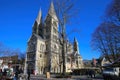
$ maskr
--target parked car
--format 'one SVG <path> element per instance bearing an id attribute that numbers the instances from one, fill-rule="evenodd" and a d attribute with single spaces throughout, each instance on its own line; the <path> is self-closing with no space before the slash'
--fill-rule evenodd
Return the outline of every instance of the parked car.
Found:
<path id="1" fill-rule="evenodd" d="M 108 67 L 110 68 L 105 68 L 102 73 L 104 78 L 104 79 L 108 79 L 108 78 L 112 79 L 119 78 L 120 74 L 119 67 L 110 67 L 112 68 Z"/>

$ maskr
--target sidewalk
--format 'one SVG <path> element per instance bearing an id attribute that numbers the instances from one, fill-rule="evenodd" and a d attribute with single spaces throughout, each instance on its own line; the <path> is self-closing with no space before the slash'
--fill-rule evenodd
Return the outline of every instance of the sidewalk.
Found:
<path id="1" fill-rule="evenodd" d="M 47 79 L 45 75 L 40 75 L 34 76 L 36 75 L 31 75 L 31 80 L 104 80 L 101 75 L 96 75 L 96 77 L 94 78 L 90 78 L 89 76 L 89 78 L 85 75 L 72 75 L 72 77 L 70 78 L 55 78 L 55 75 L 51 75 L 51 78 L 49 79 Z"/>

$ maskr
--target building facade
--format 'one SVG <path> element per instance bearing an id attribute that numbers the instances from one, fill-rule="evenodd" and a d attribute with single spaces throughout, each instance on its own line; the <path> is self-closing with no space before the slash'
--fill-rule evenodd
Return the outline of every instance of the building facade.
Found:
<path id="1" fill-rule="evenodd" d="M 32 34 L 29 40 L 28 41 L 26 57 L 25 64 L 25 73 L 27 73 L 27 70 L 30 70 L 32 74 L 34 72 L 36 74 L 41 74 L 45 73 L 49 69 L 51 73 L 61 73 L 62 71 L 62 53 L 62 45 L 60 44 L 60 40 L 58 26 L 58 18 L 57 18 L 53 3 L 51 3 L 49 10 L 44 22 L 43 23 L 42 16 L 42 11 L 40 10 L 36 19 L 33 26 L 32 33 Z M 68 41 L 66 41 L 67 48 L 66 53 L 66 71 L 68 71 L 73 68 L 81 68 L 83 66 L 82 59 L 82 58 L 79 53 L 78 43 L 76 39 L 74 39 L 74 41 L 73 45 Z"/>

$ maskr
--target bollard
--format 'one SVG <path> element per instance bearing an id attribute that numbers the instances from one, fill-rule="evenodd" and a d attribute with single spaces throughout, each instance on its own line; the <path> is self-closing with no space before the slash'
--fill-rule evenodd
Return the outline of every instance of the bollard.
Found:
<path id="1" fill-rule="evenodd" d="M 50 77 L 50 72 L 46 72 L 46 78 L 49 79 Z"/>

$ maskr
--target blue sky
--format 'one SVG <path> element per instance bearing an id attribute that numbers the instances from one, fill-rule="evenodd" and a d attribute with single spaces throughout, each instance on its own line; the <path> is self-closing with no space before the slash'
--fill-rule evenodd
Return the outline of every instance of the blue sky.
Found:
<path id="1" fill-rule="evenodd" d="M 42 10 L 43 17 L 44 19 L 47 14 L 49 5 L 50 5 L 50 0 L 0 0 L 0 42 L 11 48 L 15 49 L 19 48 L 22 52 L 26 51 L 27 46 L 27 42 L 32 32 L 32 26 L 38 14 L 39 9 L 41 8 Z M 112 1 L 110 0 L 76 0 L 76 5 L 75 3 L 76 8 L 79 8 L 80 10 L 76 17 L 72 18 L 71 21 L 72 24 L 67 25 L 67 29 L 68 33 L 72 30 L 75 29 L 79 30 L 79 33 L 73 33 L 68 36 L 70 41 L 73 41 L 74 36 L 75 37 L 78 39 L 79 45 L 80 53 L 83 58 L 83 59 L 87 59 L 98 58 L 100 54 L 97 52 L 92 50 L 91 46 L 90 45 L 91 35 L 97 26 L 101 23 L 102 19 L 102 16 L 104 16 L 106 7 Z"/>

